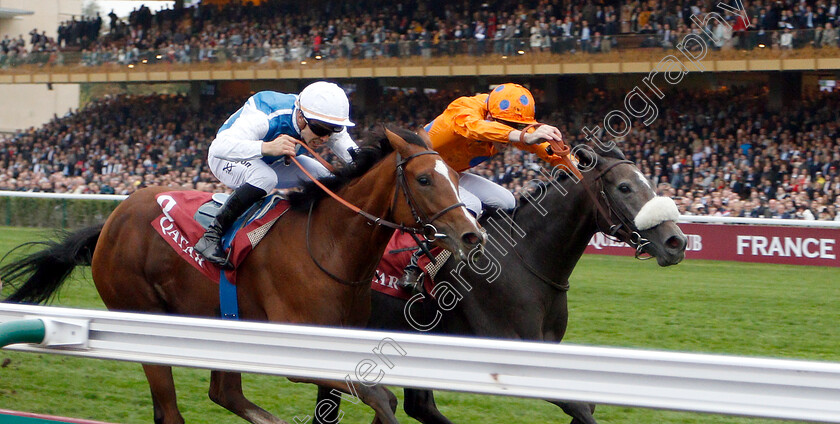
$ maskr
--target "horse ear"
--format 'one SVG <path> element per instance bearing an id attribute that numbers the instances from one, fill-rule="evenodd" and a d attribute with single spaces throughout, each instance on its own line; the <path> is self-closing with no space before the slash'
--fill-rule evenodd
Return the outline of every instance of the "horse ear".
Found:
<path id="1" fill-rule="evenodd" d="M 399 152 L 402 156 L 410 156 L 408 143 L 402 138 L 398 135 L 391 131 L 387 128 L 385 128 L 385 135 L 388 140 L 395 151 Z"/>
<path id="2" fill-rule="evenodd" d="M 584 168 L 588 168 L 594 165 L 598 160 L 597 156 L 598 156 L 594 149 L 587 144 L 582 148 L 578 148 L 575 154 L 580 164 Z"/>
<path id="3" fill-rule="evenodd" d="M 421 139 L 424 143 L 425 145 L 428 149 L 432 149 L 432 143 L 429 135 L 427 131 L 422 127 L 420 127 L 416 132 L 416 133 Z"/>

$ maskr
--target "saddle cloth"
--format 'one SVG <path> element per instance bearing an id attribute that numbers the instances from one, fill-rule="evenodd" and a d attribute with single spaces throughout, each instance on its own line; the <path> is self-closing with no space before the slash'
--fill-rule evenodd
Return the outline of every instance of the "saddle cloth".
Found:
<path id="1" fill-rule="evenodd" d="M 163 213 L 150 223 L 163 238 L 180 256 L 217 284 L 220 279 L 221 267 L 207 261 L 202 255 L 195 251 L 193 247 L 205 232 L 205 227 L 195 219 L 199 218 L 206 226 L 209 221 L 205 216 L 213 214 L 212 210 L 222 206 L 219 202 L 211 199 L 212 193 L 196 191 L 174 191 L 160 193 L 155 197 Z M 271 227 L 289 209 L 289 202 L 276 195 L 266 197 L 251 208 L 239 218 L 225 237 L 225 246 L 231 248 L 230 261 L 237 267 L 263 238 Z M 226 277 L 232 284 L 236 284 L 236 268 L 225 271 Z M 217 206 L 210 206 L 215 202 Z M 231 238 L 231 231 L 235 232 Z"/>
<path id="2" fill-rule="evenodd" d="M 404 268 L 409 264 L 413 252 L 418 248 L 416 243 L 409 233 L 398 230 L 394 234 L 388 244 L 372 280 L 371 289 L 407 301 L 413 294 L 407 287 L 397 287 L 396 282 L 404 275 Z M 435 258 L 434 263 L 425 254 L 418 259 L 418 266 L 424 271 L 423 282 L 425 293 L 433 293 L 434 279 L 438 271 L 448 259 L 452 253 L 439 247 L 429 249 Z"/>

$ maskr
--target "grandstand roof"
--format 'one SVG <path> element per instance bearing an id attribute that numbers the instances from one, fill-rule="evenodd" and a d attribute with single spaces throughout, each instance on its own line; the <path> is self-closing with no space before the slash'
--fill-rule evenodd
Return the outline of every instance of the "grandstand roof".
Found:
<path id="1" fill-rule="evenodd" d="M 0 19 L 8 19 L 13 18 L 17 16 L 24 15 L 33 15 L 34 11 L 19 9 L 0 7 Z"/>

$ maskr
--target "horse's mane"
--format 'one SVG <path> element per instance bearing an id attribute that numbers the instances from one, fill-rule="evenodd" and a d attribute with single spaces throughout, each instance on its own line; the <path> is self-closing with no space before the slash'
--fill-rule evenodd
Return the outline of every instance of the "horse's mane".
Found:
<path id="1" fill-rule="evenodd" d="M 353 180 L 362 176 L 393 151 L 390 143 L 385 136 L 384 127 L 374 131 L 363 141 L 353 154 L 353 163 L 335 170 L 335 175 L 319 179 L 321 183 L 334 192 L 340 189 Z M 316 206 L 321 199 L 325 198 L 327 194 L 313 182 L 305 182 L 299 191 L 294 191 L 289 194 L 290 205 L 293 210 L 304 211 L 308 210 L 311 205 Z M 425 142 L 415 133 L 406 129 L 388 127 L 388 130 L 396 134 L 408 143 L 427 148 Z"/>
<path id="2" fill-rule="evenodd" d="M 487 205 L 483 205 L 483 211 L 478 221 L 483 226 L 481 227 L 486 227 L 488 223 L 487 221 L 492 218 L 495 219 L 499 219 L 503 213 L 508 216 L 514 217 L 517 209 L 519 209 L 524 205 L 529 203 L 521 200 L 517 202 L 517 206 L 513 209 L 504 209 L 493 206 Z"/>
<path id="3" fill-rule="evenodd" d="M 607 157 L 619 160 L 627 160 L 623 152 L 618 148 L 617 144 L 607 151 L 603 150 L 597 146 L 593 147 L 593 148 L 599 155 L 603 157 Z"/>

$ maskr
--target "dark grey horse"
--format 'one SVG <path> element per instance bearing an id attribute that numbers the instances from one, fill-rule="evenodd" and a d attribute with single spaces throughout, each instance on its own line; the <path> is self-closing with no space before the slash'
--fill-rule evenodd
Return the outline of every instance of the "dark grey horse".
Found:
<path id="1" fill-rule="evenodd" d="M 656 258 L 660 266 L 675 265 L 684 258 L 686 238 L 674 221 L 679 214 L 672 201 L 656 196 L 648 180 L 616 149 L 597 154 L 589 148 L 588 154 L 580 154 L 582 168 L 588 169 L 579 183 L 564 174 L 550 183 L 542 183 L 523 197 L 528 200 L 510 214 L 500 211 L 489 211 L 480 220 L 489 237 L 485 254 L 476 256 L 470 265 L 448 260 L 437 274 L 436 299 L 420 293 L 407 302 L 374 291 L 371 317 L 367 328 L 402 331 L 427 331 L 433 333 L 537 341 L 560 342 L 566 330 L 568 316 L 567 301 L 568 279 L 591 238 L 599 231 L 613 235 L 637 248 L 637 254 L 647 254 Z M 436 407 L 432 391 L 406 388 L 404 409 L 408 415 L 423 423 L 451 423 Z M 595 424 L 594 405 L 548 399 L 573 417 L 572 424 Z M 323 408 L 333 411 L 333 416 L 316 417 L 316 422 L 334 423 L 338 408 Z M 322 388 L 319 392 L 319 400 L 341 401 Z"/>

